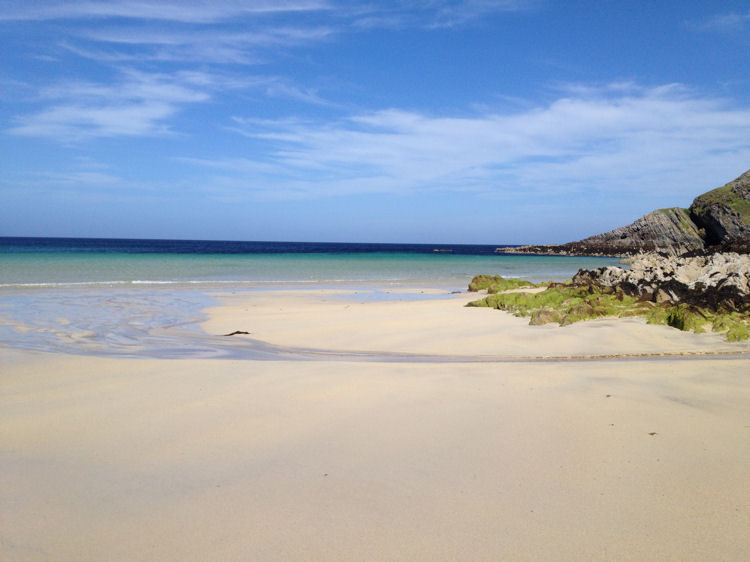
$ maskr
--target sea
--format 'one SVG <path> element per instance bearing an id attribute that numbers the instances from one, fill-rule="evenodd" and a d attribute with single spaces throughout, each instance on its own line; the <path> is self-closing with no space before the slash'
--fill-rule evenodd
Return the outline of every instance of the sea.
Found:
<path id="1" fill-rule="evenodd" d="M 284 350 L 243 338 L 241 344 L 209 337 L 198 328 L 205 308 L 215 304 L 223 292 L 317 288 L 351 289 L 359 301 L 431 298 L 450 298 L 455 291 L 465 291 L 472 276 L 482 273 L 523 278 L 531 281 L 566 280 L 580 270 L 620 264 L 616 258 L 518 255 L 497 253 L 495 249 L 504 245 L 345 243 L 60 238 L 0 237 L 0 354 L 3 346 L 47 352 L 128 357 L 222 357 L 260 359 L 296 359 L 320 356 L 320 350 Z M 431 291 L 395 291 L 395 289 L 423 288 Z"/>

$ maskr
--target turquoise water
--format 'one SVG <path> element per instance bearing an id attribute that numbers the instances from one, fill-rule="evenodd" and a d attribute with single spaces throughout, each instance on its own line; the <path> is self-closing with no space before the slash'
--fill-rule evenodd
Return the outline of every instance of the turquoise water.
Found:
<path id="1" fill-rule="evenodd" d="M 463 288 L 474 275 L 482 273 L 524 278 L 534 281 L 568 279 L 581 268 L 590 269 L 618 263 L 617 259 L 605 258 L 542 256 L 424 254 L 378 252 L 353 254 L 176 254 L 78 253 L 39 252 L 0 254 L 0 288 L 64 287 L 82 285 L 97 286 L 202 285 L 219 287 L 223 285 L 249 286 L 275 284 L 326 284 L 378 283 Z"/>

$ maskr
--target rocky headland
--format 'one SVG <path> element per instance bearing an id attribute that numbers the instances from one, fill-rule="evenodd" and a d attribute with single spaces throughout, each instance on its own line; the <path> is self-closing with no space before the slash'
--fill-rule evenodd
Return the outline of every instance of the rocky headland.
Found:
<path id="1" fill-rule="evenodd" d="M 497 248 L 496 252 L 503 253 L 557 255 L 630 256 L 645 252 L 655 252 L 666 256 L 703 255 L 729 251 L 743 253 L 750 253 L 750 170 L 723 186 L 699 195 L 687 209 L 678 207 L 656 210 L 638 219 L 631 224 L 575 242 L 556 245 L 531 245 L 516 247 Z"/>

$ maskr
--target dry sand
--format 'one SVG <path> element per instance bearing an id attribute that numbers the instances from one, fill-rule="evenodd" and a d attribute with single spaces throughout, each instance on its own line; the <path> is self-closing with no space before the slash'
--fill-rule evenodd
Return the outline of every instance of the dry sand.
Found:
<path id="1" fill-rule="evenodd" d="M 750 556 L 750 360 L 734 358 L 458 363 L 108 359 L 0 349 L 0 560 L 353 560 L 541 560 L 747 560 Z M 732 346 L 711 335 L 697 336 L 633 321 L 536 328 L 498 311 L 461 308 L 462 294 L 450 300 L 362 303 L 328 292 L 301 293 L 259 292 L 230 295 L 203 326 L 211 334 L 245 329 L 258 339 L 289 346 L 460 355 L 558 356 L 588 354 L 747 350 L 747 345 Z"/>
<path id="2" fill-rule="evenodd" d="M 283 346 L 328 350 L 498 357 L 555 357 L 616 355 L 713 353 L 720 352 L 750 352 L 750 342 L 728 344 L 722 334 L 696 334 L 683 332 L 666 326 L 647 326 L 644 319 L 604 319 L 578 323 L 562 328 L 555 324 L 528 326 L 528 318 L 520 318 L 489 308 L 466 308 L 465 304 L 482 296 L 475 293 L 447 295 L 443 292 L 431 291 L 439 299 L 415 301 L 400 300 L 372 302 L 372 291 L 289 290 L 285 291 L 247 292 L 219 296 L 221 306 L 210 309 L 210 319 L 202 325 L 208 334 L 227 334 L 238 330 L 248 332 L 248 337 Z M 395 292 L 393 298 L 403 296 Z"/>

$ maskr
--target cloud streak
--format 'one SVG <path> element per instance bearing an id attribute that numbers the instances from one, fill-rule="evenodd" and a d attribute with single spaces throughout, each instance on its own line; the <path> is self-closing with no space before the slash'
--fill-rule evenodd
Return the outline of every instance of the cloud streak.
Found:
<path id="1" fill-rule="evenodd" d="M 65 2 L 10 2 L 0 13 L 0 21 L 67 21 L 57 46 L 65 52 L 103 63 L 137 62 L 238 64 L 249 65 L 265 62 L 267 54 L 328 40 L 337 35 L 359 31 L 363 28 L 435 28 L 456 27 L 494 13 L 526 10 L 537 4 L 536 0 L 419 0 L 356 5 L 319 0 L 275 1 L 227 1 L 211 3 L 192 1 L 173 2 L 107 1 L 88 0 Z M 243 23 L 241 31 L 236 25 Z"/>
<path id="2" fill-rule="evenodd" d="M 210 27 L 191 30 L 166 32 L 141 26 L 127 28 L 84 30 L 78 32 L 76 40 L 67 40 L 59 43 L 65 50 L 86 58 L 103 62 L 141 61 L 182 62 L 206 62 L 224 64 L 256 64 L 262 60 L 261 54 L 269 49 L 289 48 L 324 40 L 333 33 L 329 27 L 314 26 L 305 28 L 276 26 L 272 28 L 239 32 Z"/>
<path id="3" fill-rule="evenodd" d="M 579 89 L 578 95 L 562 97 L 546 105 L 508 114 L 489 113 L 471 117 L 435 116 L 395 109 L 355 115 L 335 123 L 283 120 L 276 121 L 235 118 L 234 130 L 269 147 L 261 157 L 203 162 L 232 176 L 246 179 L 246 185 L 273 185 L 279 193 L 312 196 L 363 193 L 427 193 L 433 191 L 467 191 L 490 196 L 522 192 L 531 197 L 588 191 L 605 193 L 611 190 L 647 193 L 655 189 L 680 191 L 679 182 L 693 183 L 703 177 L 723 177 L 731 168 L 741 172 L 750 157 L 750 109 L 731 107 L 723 100 L 698 96 L 677 85 L 649 88 L 621 85 L 603 89 Z"/>
<path id="4" fill-rule="evenodd" d="M 164 21 L 189 24 L 212 24 L 230 21 L 245 17 L 265 17 L 317 13 L 327 13 L 341 21 L 369 21 L 371 26 L 379 24 L 389 27 L 396 23 L 410 23 L 437 27 L 459 25 L 491 13 L 521 11 L 535 7 L 539 0 L 415 0 L 354 4 L 348 2 L 332 0 L 227 0 L 212 2 L 193 0 L 150 2 L 139 0 L 83 0 L 63 2 L 44 0 L 32 2 L 25 0 L 8 0 L 0 13 L 0 21 L 27 21 L 101 19 L 121 19 L 147 21 Z"/>
<path id="5" fill-rule="evenodd" d="M 183 72 L 173 76 L 129 70 L 124 72 L 117 82 L 108 84 L 78 81 L 68 81 L 45 88 L 40 93 L 40 100 L 51 105 L 37 113 L 16 118 L 17 125 L 5 131 L 11 134 L 27 136 L 48 137 L 61 142 L 73 142 L 99 137 L 161 135 L 170 133 L 170 128 L 167 122 L 183 105 L 208 101 L 210 95 L 201 85 L 203 76 L 196 73 Z"/>
<path id="6" fill-rule="evenodd" d="M 745 31 L 750 27 L 750 9 L 747 12 L 741 13 L 734 12 L 730 13 L 717 14 L 705 21 L 693 23 L 693 27 L 699 30 L 704 31 L 724 33 L 737 33 Z"/>
<path id="7" fill-rule="evenodd" d="M 62 2 L 52 1 L 32 2 L 10 0 L 5 6 L 0 16 L 0 21 L 9 21 L 104 18 L 119 18 L 205 24 L 218 22 L 249 15 L 267 15 L 326 10 L 330 8 L 327 2 L 316 0 L 269 0 L 208 2 L 193 0 L 151 2 L 134 0 L 97 0 Z"/>
<path id="8" fill-rule="evenodd" d="M 314 90 L 302 88 L 283 78 L 271 76 L 243 76 L 195 71 L 183 71 L 172 73 L 148 73 L 133 69 L 123 69 L 115 82 L 64 81 L 44 88 L 38 93 L 38 101 L 48 107 L 35 113 L 15 118 L 16 125 L 6 130 L 9 134 L 33 137 L 44 137 L 61 143 L 80 142 L 95 138 L 129 136 L 160 136 L 177 133 L 172 124 L 177 114 L 192 105 L 210 102 L 218 94 L 233 90 L 255 91 L 266 97 L 291 99 L 310 104 L 327 105 L 326 101 L 320 98 Z"/>

